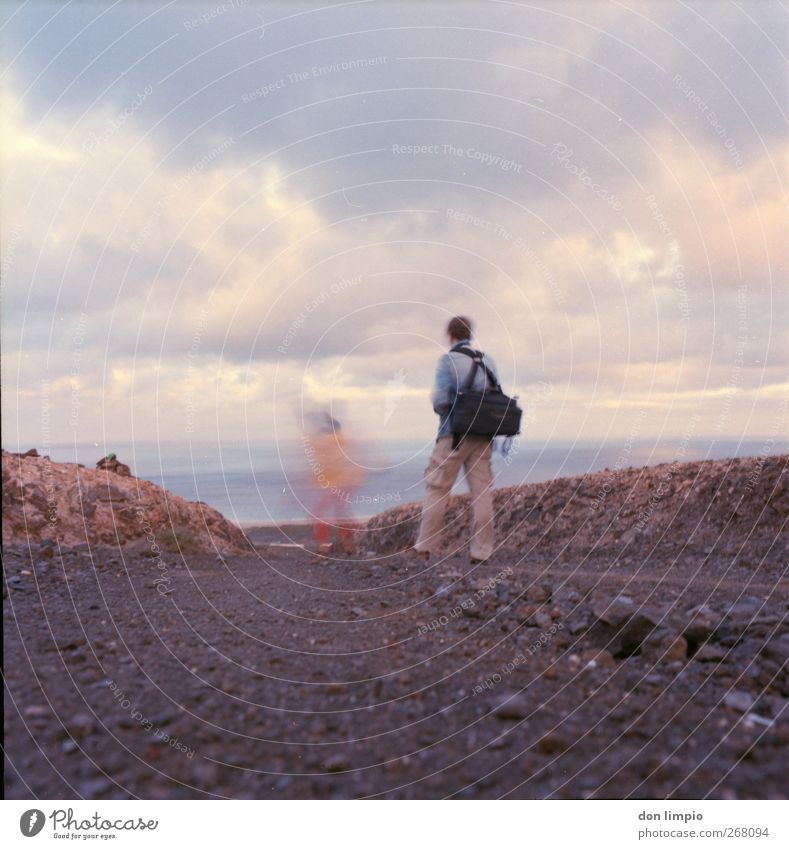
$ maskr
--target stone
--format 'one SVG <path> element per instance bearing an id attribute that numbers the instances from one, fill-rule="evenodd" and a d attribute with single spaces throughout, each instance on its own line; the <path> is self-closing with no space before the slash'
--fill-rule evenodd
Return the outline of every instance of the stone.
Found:
<path id="1" fill-rule="evenodd" d="M 557 731 L 551 731 L 542 737 L 537 743 L 535 747 L 540 754 L 547 755 L 555 755 L 567 751 L 570 747 L 570 742 L 565 735 Z"/>
<path id="2" fill-rule="evenodd" d="M 732 690 L 725 695 L 724 700 L 725 706 L 743 713 L 747 712 L 754 705 L 754 699 L 749 693 L 743 690 Z"/>
<path id="3" fill-rule="evenodd" d="M 638 653 L 644 640 L 652 633 L 656 626 L 656 617 L 640 609 L 617 627 L 605 625 L 598 620 L 591 633 L 595 643 L 600 647 L 608 649 L 616 658 L 623 658 Z"/>
<path id="4" fill-rule="evenodd" d="M 682 626 L 682 634 L 688 641 L 690 645 L 696 645 L 708 639 L 714 629 L 715 614 L 709 607 L 703 605 L 688 612 Z M 676 621 L 674 617 L 671 621 Z"/>
<path id="5" fill-rule="evenodd" d="M 76 464 L 55 462 L 34 455 L 17 456 L 2 450 L 3 545 L 30 546 L 36 561 L 50 560 L 60 552 L 80 550 L 86 545 L 117 548 L 119 543 L 131 552 L 137 545 L 155 556 L 162 551 L 206 552 L 215 555 L 250 553 L 253 548 L 239 527 L 224 519 L 219 512 L 203 504 L 188 501 L 167 491 L 152 482 L 119 474 L 110 474 L 105 470 L 81 469 Z M 54 530 L 47 518 L 50 512 L 57 516 L 57 540 L 52 539 Z"/>
<path id="6" fill-rule="evenodd" d="M 682 636 L 677 636 L 670 640 L 666 646 L 664 657 L 667 661 L 683 661 L 687 658 L 688 650 L 688 645 L 686 639 Z"/>
<path id="7" fill-rule="evenodd" d="M 583 612 L 569 619 L 566 628 L 571 635 L 575 635 L 580 634 L 588 630 L 589 626 L 589 615 Z"/>
<path id="8" fill-rule="evenodd" d="M 580 594 L 575 586 L 567 584 L 558 587 L 554 587 L 551 596 L 553 602 L 560 605 L 570 606 L 578 603 L 581 598 Z"/>
<path id="9" fill-rule="evenodd" d="M 765 600 L 752 596 L 746 596 L 729 606 L 726 611 L 725 616 L 730 619 L 743 619 L 748 620 L 756 616 L 765 604 Z"/>
<path id="10" fill-rule="evenodd" d="M 722 660 L 727 656 L 728 650 L 720 645 L 708 642 L 701 645 L 693 655 L 693 659 L 699 662 L 717 662 Z"/>
<path id="11" fill-rule="evenodd" d="M 602 599 L 596 602 L 593 607 L 593 614 L 599 622 L 614 627 L 620 626 L 631 617 L 632 617 L 636 610 L 633 600 L 629 597 L 620 595 L 612 599 Z"/>
<path id="12" fill-rule="evenodd" d="M 553 619 L 550 614 L 544 611 L 539 611 L 534 615 L 533 620 L 536 626 L 544 630 L 547 630 L 551 628 L 553 624 Z"/>
<path id="13" fill-rule="evenodd" d="M 323 762 L 322 767 L 325 772 L 332 773 L 345 772 L 349 767 L 349 760 L 342 753 L 338 753 L 329 757 Z"/>
<path id="14" fill-rule="evenodd" d="M 112 782 L 108 778 L 99 777 L 97 778 L 83 781 L 78 784 L 78 794 L 83 799 L 90 799 L 95 798 L 111 790 L 113 786 Z"/>
<path id="15" fill-rule="evenodd" d="M 580 662 L 584 664 L 587 668 L 612 668 L 616 666 L 616 661 L 611 652 L 603 649 L 594 649 L 584 651 L 580 656 Z"/>
<path id="16" fill-rule="evenodd" d="M 497 700 L 493 707 L 493 714 L 498 718 L 504 720 L 521 720 L 526 718 L 534 711 L 535 707 L 527 698 L 523 693 L 505 694 Z"/>
<path id="17" fill-rule="evenodd" d="M 549 593 L 540 585 L 530 586 L 526 593 L 527 600 L 534 602 L 546 602 L 549 598 Z"/>
<path id="18" fill-rule="evenodd" d="M 688 644 L 685 638 L 666 629 L 659 629 L 649 634 L 643 641 L 641 645 L 641 654 L 646 658 L 656 661 L 681 661 L 687 659 Z"/>
<path id="19" fill-rule="evenodd" d="M 761 646 L 760 653 L 765 657 L 776 662 L 781 665 L 786 664 L 789 659 L 789 635 L 782 635 L 771 638 Z"/>
<path id="20" fill-rule="evenodd" d="M 76 714 L 65 722 L 66 731 L 73 739 L 77 740 L 90 734 L 96 727 L 96 721 L 94 716 L 85 712 L 81 712 Z"/>

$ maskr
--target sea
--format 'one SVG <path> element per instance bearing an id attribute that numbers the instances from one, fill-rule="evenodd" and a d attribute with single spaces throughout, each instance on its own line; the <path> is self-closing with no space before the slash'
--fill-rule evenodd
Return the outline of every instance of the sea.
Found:
<path id="1" fill-rule="evenodd" d="M 191 501 L 203 501 L 242 527 L 309 521 L 324 493 L 315 483 L 315 462 L 298 442 L 275 445 L 270 443 L 135 442 L 48 445 L 46 451 L 53 461 L 78 462 L 90 468 L 109 451 L 131 467 L 132 475 L 152 481 Z M 493 462 L 494 487 L 503 487 L 607 470 L 657 465 L 661 463 L 789 453 L 789 440 L 723 440 L 715 438 L 699 438 L 691 440 L 642 440 L 542 442 L 514 440 L 507 455 L 501 451 L 503 440 L 497 439 Z M 341 493 L 344 511 L 361 519 L 398 505 L 422 500 L 423 476 L 434 442 L 401 441 L 384 443 L 360 442 L 347 445 L 350 461 L 364 470 L 364 480 L 357 489 Z M 468 491 L 461 472 L 453 492 Z"/>

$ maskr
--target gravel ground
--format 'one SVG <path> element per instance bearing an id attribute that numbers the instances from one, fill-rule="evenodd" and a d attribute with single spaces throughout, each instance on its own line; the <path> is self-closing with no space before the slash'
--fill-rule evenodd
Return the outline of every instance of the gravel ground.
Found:
<path id="1" fill-rule="evenodd" d="M 789 741 L 789 626 L 785 536 L 735 554 L 677 544 L 627 549 L 627 557 L 601 550 L 580 558 L 537 546 L 524 559 L 509 551 L 474 569 L 458 554 L 425 566 L 400 555 L 337 558 L 271 545 L 272 531 L 248 532 L 257 546 L 257 556 L 168 555 L 163 562 L 106 549 L 5 548 L 6 798 L 437 798 L 787 798 L 786 746 Z"/>

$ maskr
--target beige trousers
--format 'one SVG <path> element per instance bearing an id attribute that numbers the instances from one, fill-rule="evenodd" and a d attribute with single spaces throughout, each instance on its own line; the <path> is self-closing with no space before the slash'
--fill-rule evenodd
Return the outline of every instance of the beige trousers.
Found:
<path id="1" fill-rule="evenodd" d="M 492 441 L 486 438 L 469 436 L 464 438 L 456 450 L 452 451 L 452 436 L 438 439 L 425 472 L 426 491 L 415 549 L 420 552 L 437 552 L 440 548 L 440 540 L 443 527 L 445 510 L 452 488 L 462 465 L 471 491 L 473 524 L 470 554 L 472 558 L 486 560 L 492 555 L 494 544 L 493 509 L 491 488 L 492 478 L 491 464 Z"/>

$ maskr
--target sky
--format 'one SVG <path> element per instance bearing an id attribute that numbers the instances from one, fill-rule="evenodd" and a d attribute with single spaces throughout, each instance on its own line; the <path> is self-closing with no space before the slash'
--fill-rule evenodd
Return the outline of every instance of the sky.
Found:
<path id="1" fill-rule="evenodd" d="M 473 318 L 476 344 L 496 359 L 504 389 L 522 400 L 526 439 L 785 438 L 789 416 L 786 188 L 788 162 L 786 8 L 771 2 L 355 2 L 314 4 L 241 2 L 124 2 L 4 3 L 0 8 L 2 55 L 2 442 L 6 449 L 96 440 L 257 442 L 296 439 L 305 415 L 327 405 L 356 435 L 395 440 L 432 438 L 437 423 L 428 399 L 436 360 L 446 348 L 445 325 L 457 313 Z"/>

